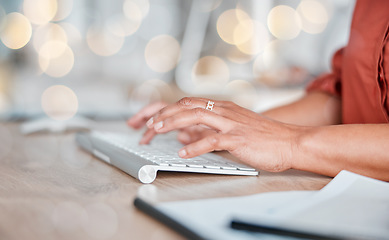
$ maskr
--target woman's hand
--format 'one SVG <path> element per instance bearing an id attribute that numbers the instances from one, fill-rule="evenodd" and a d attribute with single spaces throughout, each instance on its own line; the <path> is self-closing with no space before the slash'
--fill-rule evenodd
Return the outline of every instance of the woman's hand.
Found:
<path id="1" fill-rule="evenodd" d="M 154 115 L 160 110 L 168 105 L 167 103 L 160 101 L 148 105 L 142 109 L 136 114 L 129 119 L 128 118 L 127 124 L 133 128 L 135 129 L 139 129 L 145 126 L 146 122 Z"/>
<path id="2" fill-rule="evenodd" d="M 136 114 L 127 121 L 127 124 L 131 127 L 135 129 L 139 129 L 145 126 L 146 122 L 154 115 L 160 110 L 168 105 L 167 103 L 160 101 L 161 102 L 156 102 L 146 106 Z M 202 138 L 208 135 L 215 133 L 215 131 L 211 129 L 198 126 L 191 126 L 186 128 L 180 129 L 177 137 L 180 142 L 184 144 L 189 144 Z M 140 141 L 141 144 L 148 144 L 157 133 L 152 129 L 148 129 L 145 133 L 143 137 Z"/>
<path id="3" fill-rule="evenodd" d="M 185 146 L 179 151 L 179 155 L 184 158 L 191 158 L 209 152 L 217 150 L 226 150 L 244 162 L 256 168 L 274 172 L 286 170 L 293 167 L 292 157 L 298 143 L 299 135 L 306 128 L 286 124 L 274 121 L 259 115 L 256 113 L 241 107 L 231 102 L 220 101 L 216 101 L 211 109 L 206 109 L 208 99 L 198 98 L 184 98 L 176 103 L 167 106 L 156 113 L 153 117 L 148 120 L 146 124 L 149 129 L 145 136 L 148 141 L 157 133 L 165 133 L 173 130 L 186 129 L 189 127 L 209 128 L 206 134 L 197 134 L 190 144 Z"/>

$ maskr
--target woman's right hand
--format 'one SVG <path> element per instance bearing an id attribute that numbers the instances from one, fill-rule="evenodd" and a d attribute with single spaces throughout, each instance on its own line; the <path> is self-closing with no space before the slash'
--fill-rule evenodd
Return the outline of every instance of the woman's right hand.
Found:
<path id="1" fill-rule="evenodd" d="M 133 116 L 127 120 L 127 124 L 131 127 L 135 129 L 139 129 L 145 126 L 146 122 L 154 115 L 163 108 L 167 106 L 168 104 L 164 102 L 160 101 L 148 105 L 142 109 L 137 113 Z"/>
<path id="2" fill-rule="evenodd" d="M 131 127 L 135 129 L 139 129 L 143 128 L 150 119 L 155 114 L 168 105 L 167 103 L 160 101 L 148 105 L 142 109 L 135 115 L 128 119 L 127 124 Z M 177 137 L 180 142 L 186 145 L 196 141 L 209 135 L 215 133 L 215 131 L 201 126 L 193 126 L 181 129 L 180 129 Z M 140 139 L 140 144 L 148 144 L 157 133 L 152 129 L 148 129 L 144 134 L 141 140 Z"/>

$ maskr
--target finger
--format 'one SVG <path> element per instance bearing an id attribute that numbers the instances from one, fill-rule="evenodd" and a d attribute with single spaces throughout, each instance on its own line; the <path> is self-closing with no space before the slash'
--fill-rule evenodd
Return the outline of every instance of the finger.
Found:
<path id="1" fill-rule="evenodd" d="M 143 135 L 139 143 L 140 144 L 149 144 L 150 142 L 154 137 L 157 133 L 153 130 L 155 129 L 147 129 L 147 130 Z"/>
<path id="2" fill-rule="evenodd" d="M 179 150 L 178 155 L 183 158 L 190 158 L 198 156 L 209 152 L 221 150 L 233 151 L 238 144 L 239 146 L 239 141 L 231 135 L 225 134 L 213 134 L 201 139 L 191 144 L 185 146 Z"/>
<path id="3" fill-rule="evenodd" d="M 216 104 L 216 102 L 212 111 L 229 119 L 243 124 L 250 124 L 253 120 L 257 120 L 260 115 L 248 109 L 242 107 L 232 102 L 228 101 L 221 101 Z"/>
<path id="4" fill-rule="evenodd" d="M 152 128 L 156 122 L 156 118 L 166 118 L 186 109 L 201 108 L 205 108 L 206 106 L 206 100 L 201 98 L 189 97 L 185 97 L 180 100 L 174 104 L 169 105 L 162 109 L 156 114 L 155 114 L 151 120 L 147 123 L 149 128 Z"/>
<path id="5" fill-rule="evenodd" d="M 156 102 L 154 103 L 149 105 L 144 108 L 136 114 L 129 119 L 128 118 L 127 124 L 132 127 L 136 129 L 138 129 L 144 126 L 145 124 L 150 118 L 152 116 L 156 113 L 161 109 L 168 105 L 167 104 L 163 102 Z"/>
<path id="6" fill-rule="evenodd" d="M 181 143 L 185 144 L 189 144 L 193 142 L 198 140 L 204 136 L 204 132 L 210 132 L 215 133 L 215 131 L 207 129 L 209 128 L 205 126 L 204 127 L 200 126 L 192 126 L 190 127 L 184 128 L 179 130 L 179 132 L 177 136 L 177 138 Z"/>
<path id="7" fill-rule="evenodd" d="M 158 119 L 154 125 L 153 129 L 158 133 L 163 133 L 192 126 L 201 124 L 209 127 L 212 129 L 223 132 L 228 132 L 235 124 L 234 120 L 229 119 L 205 109 L 197 108 L 183 111 L 182 111 L 172 116 L 166 118 L 160 117 Z"/>
<path id="8" fill-rule="evenodd" d="M 192 142 L 192 136 L 189 132 L 185 131 L 180 131 L 177 136 L 177 139 L 183 144 L 188 144 Z"/>
<path id="9" fill-rule="evenodd" d="M 216 133 L 216 131 L 211 129 L 204 129 L 203 131 L 195 133 L 192 136 L 192 141 L 197 141 L 203 138 Z"/>
<path id="10" fill-rule="evenodd" d="M 177 139 L 182 143 L 186 145 L 199 140 L 205 137 L 216 133 L 215 131 L 210 129 L 198 126 L 193 126 L 191 127 L 185 128 L 180 130 L 177 136 Z"/>
<path id="11" fill-rule="evenodd" d="M 162 109 L 147 122 L 147 127 L 154 128 L 155 124 L 165 118 L 175 115 L 184 110 L 197 108 L 206 109 L 209 100 L 204 98 L 191 98 L 187 97 L 182 99 L 175 104 L 170 105 Z M 241 107 L 231 102 L 227 101 L 215 101 L 213 107 L 211 111 L 218 114 L 235 121 L 238 121 L 242 123 L 246 123 L 245 118 L 246 120 L 248 116 L 251 119 L 258 117 L 257 114 L 247 109 Z"/>

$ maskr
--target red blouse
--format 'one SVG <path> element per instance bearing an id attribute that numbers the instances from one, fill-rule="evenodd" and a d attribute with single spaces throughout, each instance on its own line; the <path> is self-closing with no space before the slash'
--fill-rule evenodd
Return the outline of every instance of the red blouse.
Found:
<path id="1" fill-rule="evenodd" d="M 358 0 L 355 7 L 351 28 L 349 41 L 347 46 L 337 51 L 334 55 L 332 62 L 332 72 L 319 77 L 308 86 L 307 91 L 323 91 L 340 97 L 342 104 L 342 122 L 346 124 L 357 123 L 388 123 L 389 121 L 389 56 L 389 0 Z"/>

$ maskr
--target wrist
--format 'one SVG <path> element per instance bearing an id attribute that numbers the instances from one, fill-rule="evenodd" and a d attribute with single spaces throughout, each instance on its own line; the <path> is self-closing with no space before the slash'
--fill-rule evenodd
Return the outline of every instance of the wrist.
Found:
<path id="1" fill-rule="evenodd" d="M 312 139 L 311 137 L 313 132 L 314 132 L 316 127 L 302 127 L 298 126 L 300 127 L 296 127 L 295 133 L 292 139 L 291 148 L 291 152 L 290 165 L 292 169 L 303 170 L 307 170 L 307 166 L 310 164 L 306 160 L 309 159 L 310 154 L 308 145 L 311 143 Z"/>

